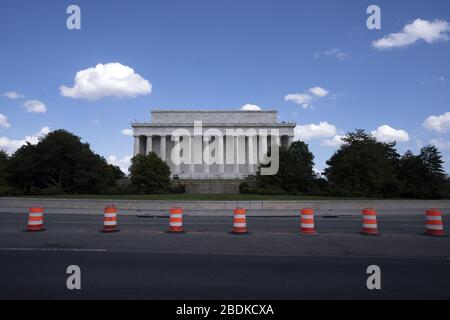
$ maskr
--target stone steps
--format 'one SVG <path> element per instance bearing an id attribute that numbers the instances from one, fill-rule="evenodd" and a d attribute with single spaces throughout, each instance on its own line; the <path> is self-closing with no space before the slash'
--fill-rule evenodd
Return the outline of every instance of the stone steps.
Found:
<path id="1" fill-rule="evenodd" d="M 185 185 L 186 189 L 186 193 L 197 194 L 235 194 L 239 193 L 239 185 L 243 182 L 247 180 L 243 179 L 180 179 L 180 182 Z"/>

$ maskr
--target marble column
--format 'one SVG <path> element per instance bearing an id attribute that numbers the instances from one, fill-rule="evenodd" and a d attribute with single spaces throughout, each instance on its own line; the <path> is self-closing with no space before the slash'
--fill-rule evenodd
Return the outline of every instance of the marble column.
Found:
<path id="1" fill-rule="evenodd" d="M 191 177 L 193 177 L 195 174 L 195 161 L 194 142 L 194 138 L 193 136 L 189 136 L 189 157 L 190 161 L 189 166 L 189 172 Z"/>
<path id="2" fill-rule="evenodd" d="M 209 165 L 210 157 L 210 147 L 209 143 L 210 141 L 210 137 L 208 136 L 204 136 L 203 139 L 203 146 L 202 150 L 203 154 L 203 173 L 206 175 L 208 175 L 210 171 L 210 163 Z"/>
<path id="3" fill-rule="evenodd" d="M 270 138 L 274 140 L 271 140 L 271 146 L 274 145 L 272 146 L 277 146 L 278 150 L 281 146 L 281 137 L 278 135 L 277 135 L 270 136 L 272 137 Z"/>
<path id="4" fill-rule="evenodd" d="M 259 153 L 259 162 L 265 162 L 268 150 L 268 135 L 266 134 L 263 134 L 259 135 L 259 144 L 260 148 Z"/>
<path id="5" fill-rule="evenodd" d="M 247 147 L 248 153 L 248 169 L 250 174 L 254 174 L 256 171 L 255 166 L 256 168 L 257 160 L 257 136 L 248 136 L 247 145 L 249 146 Z"/>
<path id="6" fill-rule="evenodd" d="M 152 136 L 146 136 L 146 155 L 148 155 L 151 151 L 152 153 Z"/>
<path id="7" fill-rule="evenodd" d="M 218 159 L 218 171 L 220 175 L 223 175 L 224 173 L 224 167 L 225 159 L 224 154 L 225 156 L 224 145 L 224 136 L 218 136 L 216 137 L 217 141 L 216 150 L 217 154 L 216 159 Z"/>
<path id="8" fill-rule="evenodd" d="M 140 137 L 138 136 L 134 136 L 134 146 L 133 155 L 135 156 L 139 154 L 140 150 L 139 151 L 140 143 Z"/>
<path id="9" fill-rule="evenodd" d="M 178 136 L 173 136 L 172 139 L 173 142 L 174 140 L 174 145 L 171 153 L 173 153 L 174 159 L 173 158 L 174 164 L 174 168 L 175 174 L 179 174 L 180 172 L 180 161 L 181 163 L 180 154 L 180 137 Z"/>
<path id="10" fill-rule="evenodd" d="M 234 147 L 235 156 L 234 159 L 235 163 L 234 164 L 234 173 L 238 175 L 239 173 L 239 160 L 242 155 L 241 156 L 239 148 L 240 149 L 239 137 L 240 136 L 236 135 L 233 137 Z"/>
<path id="11" fill-rule="evenodd" d="M 164 161 L 166 161 L 166 136 L 161 136 L 160 139 L 160 158 Z"/>

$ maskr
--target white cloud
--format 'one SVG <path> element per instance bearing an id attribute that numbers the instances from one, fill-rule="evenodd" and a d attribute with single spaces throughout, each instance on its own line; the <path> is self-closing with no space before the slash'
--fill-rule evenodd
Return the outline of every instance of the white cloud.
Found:
<path id="1" fill-rule="evenodd" d="M 7 116 L 4 115 L 0 113 L 0 127 L 8 128 L 10 127 L 10 123 L 8 121 Z"/>
<path id="2" fill-rule="evenodd" d="M 441 139 L 433 139 L 429 142 L 433 145 L 442 150 L 450 150 L 450 141 L 446 141 Z"/>
<path id="3" fill-rule="evenodd" d="M 128 128 L 121 130 L 121 133 L 124 135 L 129 136 L 133 136 L 133 130 Z"/>
<path id="4" fill-rule="evenodd" d="M 427 129 L 431 131 L 436 131 L 442 133 L 446 132 L 450 130 L 450 112 L 445 112 L 444 114 L 436 116 L 434 115 L 429 116 L 423 123 L 423 126 Z"/>
<path id="5" fill-rule="evenodd" d="M 333 147 L 338 147 L 344 143 L 345 142 L 341 139 L 345 136 L 340 135 L 336 135 L 332 138 L 323 140 L 321 143 L 322 146 Z"/>
<path id="6" fill-rule="evenodd" d="M 131 164 L 131 160 L 132 156 L 126 156 L 120 159 L 116 156 L 115 155 L 111 155 L 107 157 L 107 162 L 112 165 L 119 166 L 121 170 L 125 173 L 128 173 L 128 169 Z"/>
<path id="7" fill-rule="evenodd" d="M 410 140 L 409 134 L 405 131 L 400 129 L 395 129 L 387 125 L 382 125 L 375 130 L 370 133 L 379 141 L 384 142 L 395 142 L 393 141 L 401 142 L 405 142 Z"/>
<path id="8" fill-rule="evenodd" d="M 316 98 L 322 98 L 328 95 L 329 91 L 319 86 L 318 86 L 311 88 L 307 91 L 310 93 L 294 93 L 286 95 L 284 98 L 285 101 L 290 101 L 300 105 L 305 109 L 311 107 L 312 101 Z"/>
<path id="9" fill-rule="evenodd" d="M 6 153 L 11 154 L 13 153 L 19 148 L 23 145 L 27 143 L 27 142 L 31 144 L 36 144 L 39 142 L 39 138 L 40 138 L 49 133 L 50 131 L 49 127 L 43 127 L 40 131 L 30 136 L 26 136 L 25 138 L 17 140 L 13 139 L 9 139 L 8 137 L 3 137 L 5 136 L 0 137 L 0 150 L 4 150 Z"/>
<path id="10" fill-rule="evenodd" d="M 309 89 L 309 93 L 310 92 L 314 95 L 318 97 L 324 97 L 328 95 L 329 91 L 321 87 L 317 86 L 316 87 Z"/>
<path id="11" fill-rule="evenodd" d="M 446 81 L 446 77 L 444 76 L 436 76 L 434 77 L 428 77 L 421 81 L 421 84 L 434 83 L 445 83 Z"/>
<path id="12" fill-rule="evenodd" d="M 324 138 L 328 138 L 336 135 L 337 130 L 335 125 L 327 122 L 320 122 L 318 125 L 314 124 L 301 125 L 297 125 L 294 130 L 294 141 L 301 140 L 306 141 L 316 139 Z"/>
<path id="13" fill-rule="evenodd" d="M 382 38 L 372 42 L 372 46 L 378 49 L 390 49 L 398 47 L 405 47 L 413 44 L 420 40 L 423 40 L 428 43 L 432 43 L 438 41 L 447 41 L 449 38 L 447 34 L 450 30 L 450 24 L 444 20 L 439 20 L 429 21 L 418 18 L 411 23 L 404 26 L 401 32 L 389 34 Z"/>
<path id="14" fill-rule="evenodd" d="M 47 110 L 45 104 L 40 101 L 36 100 L 27 100 L 23 105 L 27 112 L 36 113 L 45 113 Z"/>
<path id="15" fill-rule="evenodd" d="M 151 93 L 152 85 L 145 79 L 138 74 L 130 67 L 117 63 L 109 63 L 105 64 L 98 64 L 94 67 L 82 70 L 77 72 L 74 81 L 74 87 L 68 87 L 64 85 L 60 87 L 60 95 L 78 99 L 97 100 L 108 96 L 121 97 L 134 97 Z"/>
<path id="16" fill-rule="evenodd" d="M 95 118 L 91 123 L 92 126 L 97 127 L 101 126 L 101 123 L 99 119 L 97 118 Z"/>
<path id="17" fill-rule="evenodd" d="M 51 131 L 49 127 L 45 126 L 46 127 L 42 127 L 41 130 L 33 135 L 29 136 L 26 136 L 24 140 L 27 142 L 29 142 L 31 144 L 36 144 L 39 142 L 39 138 L 40 138 L 46 135 Z"/>
<path id="18" fill-rule="evenodd" d="M 10 154 L 14 153 L 17 149 L 21 147 L 25 142 L 22 138 L 22 140 L 17 140 L 9 139 L 8 137 L 0 136 L 0 150 L 2 150 L 9 154 Z"/>
<path id="19" fill-rule="evenodd" d="M 320 58 L 322 55 L 326 57 L 334 57 L 340 60 L 342 60 L 350 58 L 350 54 L 346 53 L 341 50 L 337 48 L 335 48 L 328 50 L 324 50 L 323 52 L 319 52 L 314 54 L 315 58 Z"/>
<path id="20" fill-rule="evenodd" d="M 251 104 L 247 104 L 243 105 L 240 109 L 240 110 L 245 111 L 261 111 L 261 108 L 259 106 Z"/>
<path id="21" fill-rule="evenodd" d="M 305 109 L 307 109 L 310 105 L 313 98 L 311 95 L 303 93 L 292 93 L 294 94 L 289 94 L 285 96 L 284 100 L 287 101 L 291 101 L 302 106 Z"/>
<path id="22" fill-rule="evenodd" d="M 4 96 L 10 99 L 17 99 L 24 98 L 25 96 L 17 92 L 13 91 L 8 91 L 3 93 Z"/>

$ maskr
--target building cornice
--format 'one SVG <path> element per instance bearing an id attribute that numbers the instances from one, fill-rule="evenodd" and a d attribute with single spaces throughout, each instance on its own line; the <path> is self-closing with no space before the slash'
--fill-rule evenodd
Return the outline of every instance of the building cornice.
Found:
<path id="1" fill-rule="evenodd" d="M 295 128 L 296 123 L 230 123 L 202 123 L 202 127 L 227 127 L 231 128 L 248 127 L 278 127 Z M 178 128 L 183 127 L 194 127 L 194 123 L 140 123 L 136 122 L 131 124 L 132 128 L 145 127 L 149 128 L 174 127 Z"/>
<path id="2" fill-rule="evenodd" d="M 262 110 L 258 111 L 244 110 L 151 110 L 151 113 L 275 113 L 279 112 L 275 110 Z"/>

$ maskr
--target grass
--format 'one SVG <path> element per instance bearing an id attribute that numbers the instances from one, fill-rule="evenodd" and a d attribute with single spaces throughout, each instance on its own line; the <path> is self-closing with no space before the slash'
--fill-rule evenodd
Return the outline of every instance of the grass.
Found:
<path id="1" fill-rule="evenodd" d="M 163 200 L 186 201 L 248 201 L 252 200 L 256 201 L 269 200 L 286 200 L 299 201 L 322 200 L 377 200 L 377 198 L 347 197 L 318 196 L 302 195 L 269 195 L 247 194 L 153 194 L 151 195 L 64 195 L 42 196 L 27 196 L 34 198 L 45 198 L 68 199 L 100 199 L 123 200 Z M 394 201 L 399 199 L 390 199 Z M 21 198 L 26 198 L 25 196 Z"/>

